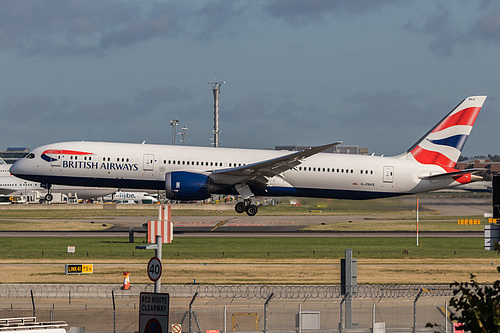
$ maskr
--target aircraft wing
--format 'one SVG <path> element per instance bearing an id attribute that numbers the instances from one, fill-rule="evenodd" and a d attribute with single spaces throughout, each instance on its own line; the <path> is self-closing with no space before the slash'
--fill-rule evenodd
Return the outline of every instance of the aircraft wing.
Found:
<path id="1" fill-rule="evenodd" d="M 462 175 L 465 174 L 469 174 L 469 173 L 473 174 L 478 172 L 487 171 L 487 169 L 484 169 L 477 168 L 473 169 L 469 169 L 454 171 L 455 172 L 444 173 L 427 176 L 421 177 L 418 178 L 423 179 L 428 179 L 430 180 L 442 178 L 449 178 Z"/>
<path id="2" fill-rule="evenodd" d="M 283 172 L 292 169 L 300 164 L 302 160 L 330 148 L 342 143 L 342 141 L 311 148 L 289 154 L 275 158 L 245 165 L 240 167 L 216 170 L 211 173 L 210 177 L 216 181 L 228 184 L 230 183 L 235 184 L 254 180 L 263 184 L 267 183 L 267 178 L 279 175 Z"/>

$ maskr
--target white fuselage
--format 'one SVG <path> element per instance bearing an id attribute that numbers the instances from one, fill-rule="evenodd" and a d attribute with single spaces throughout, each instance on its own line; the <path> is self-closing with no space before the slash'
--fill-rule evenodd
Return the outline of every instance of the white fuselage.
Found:
<path id="1" fill-rule="evenodd" d="M 165 190 L 165 173 L 175 171 L 184 171 L 208 174 L 215 170 L 232 168 L 259 162 L 286 155 L 291 152 L 286 151 L 201 147 L 92 142 L 62 142 L 39 147 L 31 151 L 32 157 L 18 160 L 10 171 L 17 176 L 41 183 L 88 186 Z M 273 196 L 298 196 L 355 199 L 366 199 L 424 192 L 459 185 L 452 179 L 440 179 L 432 180 L 419 178 L 445 172 L 443 168 L 436 165 L 426 165 L 400 157 L 385 157 L 362 155 L 320 153 L 302 160 L 301 164 L 268 180 L 266 188 L 253 188 L 254 195 Z M 227 176 L 223 181 L 227 182 Z"/>
<path id="2" fill-rule="evenodd" d="M 42 187 L 41 183 L 21 179 L 11 175 L 9 169 L 11 165 L 0 165 L 0 195 L 16 195 L 31 196 L 36 192 L 39 194 L 45 194 L 48 192 L 46 188 Z M 81 199 L 88 199 L 101 197 L 115 192 L 118 189 L 112 188 L 91 187 L 56 185 L 51 187 L 51 191 L 55 193 L 63 193 L 63 194 L 76 196 Z"/>

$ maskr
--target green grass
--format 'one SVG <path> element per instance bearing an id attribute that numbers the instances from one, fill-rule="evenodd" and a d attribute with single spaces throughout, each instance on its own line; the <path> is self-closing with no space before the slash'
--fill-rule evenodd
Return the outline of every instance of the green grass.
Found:
<path id="1" fill-rule="evenodd" d="M 330 223 L 317 225 L 313 225 L 302 228 L 303 231 L 320 231 L 355 232 L 363 231 L 370 232 L 375 231 L 382 232 L 386 231 L 393 232 L 397 231 L 412 232 L 416 232 L 416 220 L 402 219 L 378 219 L 374 220 L 370 219 L 366 219 L 359 221 Z M 454 231 L 483 231 L 484 229 L 485 219 L 484 218 L 481 225 L 458 225 L 458 220 L 455 216 L 455 220 L 427 220 L 419 221 L 419 232 Z"/>
<path id="2" fill-rule="evenodd" d="M 202 238 L 175 238 L 173 244 L 164 244 L 163 249 L 163 259 L 195 259 L 204 260 L 235 259 L 302 259 L 306 258 L 329 259 L 335 259 L 344 258 L 345 248 L 352 248 L 354 256 L 359 259 L 395 259 L 402 258 L 423 259 L 498 258 L 498 254 L 493 251 L 487 251 L 483 250 L 484 242 L 483 238 L 420 238 L 420 246 L 416 246 L 416 240 L 412 238 L 303 238 L 296 237 L 284 238 L 215 238 L 206 237 Z M 128 243 L 129 238 L 0 238 L 0 258 L 20 260 L 26 259 L 33 260 L 51 259 L 96 260 L 125 260 L 142 259 L 147 260 L 155 253 L 151 250 L 137 250 L 134 246 L 143 244 L 144 238 L 136 238 L 136 243 Z M 71 255 L 67 253 L 67 246 L 75 246 L 77 252 Z M 409 250 L 410 254 L 403 254 L 403 250 Z"/>

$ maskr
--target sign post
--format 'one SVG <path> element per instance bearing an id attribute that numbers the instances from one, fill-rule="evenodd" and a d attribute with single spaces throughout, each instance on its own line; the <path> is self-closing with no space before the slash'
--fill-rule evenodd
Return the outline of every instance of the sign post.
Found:
<path id="1" fill-rule="evenodd" d="M 154 281 L 154 292 L 156 293 L 160 293 L 161 291 L 161 271 L 162 251 L 162 236 L 160 235 L 156 235 L 156 242 L 157 248 L 155 249 L 156 259 L 158 260 L 160 267 L 158 278 L 155 280 L 151 279 Z M 148 268 L 148 276 L 149 274 L 149 266 Z"/>

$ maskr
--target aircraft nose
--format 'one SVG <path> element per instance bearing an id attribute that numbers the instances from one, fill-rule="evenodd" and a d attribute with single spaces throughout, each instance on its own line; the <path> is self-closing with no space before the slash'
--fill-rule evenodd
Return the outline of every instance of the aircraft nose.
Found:
<path id="1" fill-rule="evenodd" d="M 24 162 L 22 158 L 18 160 L 11 166 L 9 170 L 12 175 L 17 176 L 22 175 L 25 168 L 23 166 Z"/>
<path id="2" fill-rule="evenodd" d="M 17 176 L 15 175 L 19 173 L 19 164 L 18 162 L 20 161 L 16 161 L 13 165 L 12 164 L 9 170 L 12 175 Z"/>

